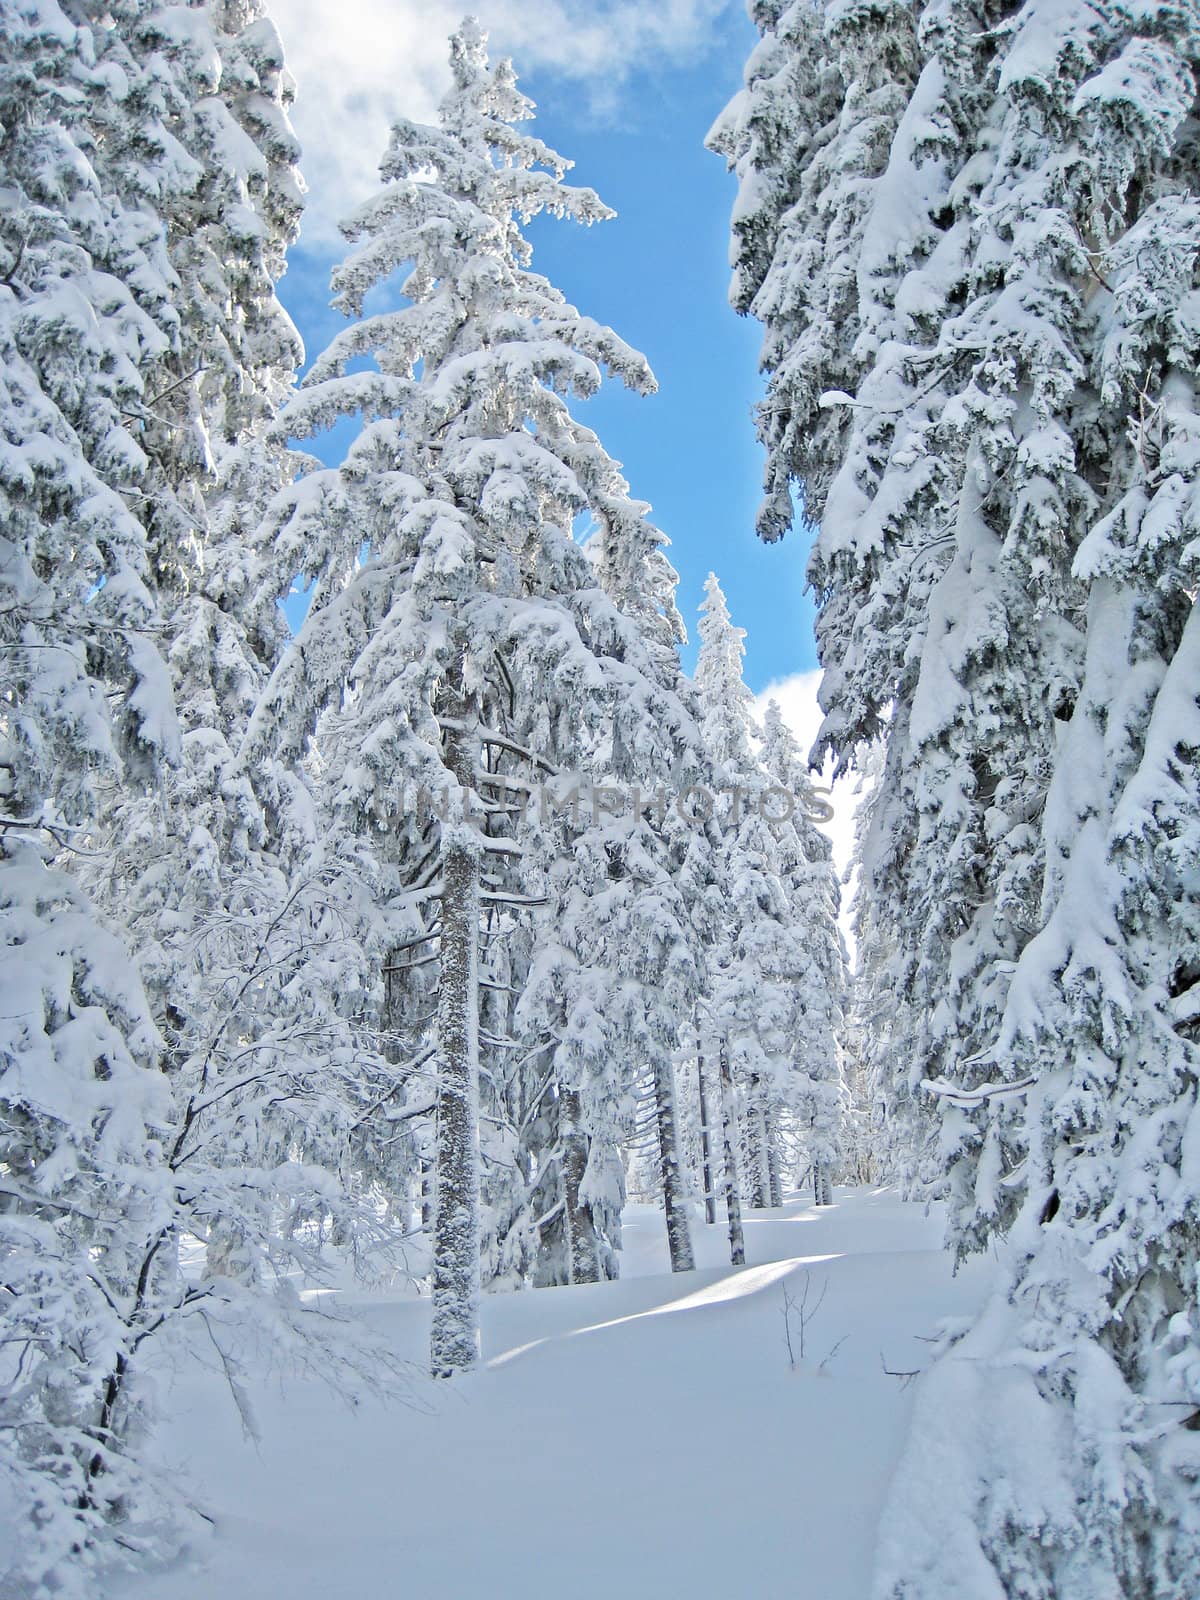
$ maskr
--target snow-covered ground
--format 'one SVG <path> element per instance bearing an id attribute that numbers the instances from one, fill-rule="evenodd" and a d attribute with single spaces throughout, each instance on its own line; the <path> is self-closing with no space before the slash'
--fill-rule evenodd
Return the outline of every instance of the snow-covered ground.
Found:
<path id="1" fill-rule="evenodd" d="M 555 1591 L 583 1600 L 734 1599 L 867 1600 L 876 1521 L 911 1416 L 912 1387 L 883 1371 L 921 1368 L 938 1320 L 971 1312 L 985 1292 L 986 1266 L 953 1275 L 940 1245 L 941 1218 L 887 1194 L 838 1190 L 836 1206 L 822 1213 L 799 1201 L 746 1218 L 748 1266 L 728 1267 L 723 1229 L 696 1224 L 698 1270 L 673 1277 L 667 1269 L 661 1216 L 651 1208 L 629 1208 L 621 1282 L 486 1297 L 483 1318 L 484 1366 L 451 1386 L 414 1380 L 414 1404 L 348 1409 L 314 1380 L 274 1376 L 257 1385 L 261 1444 L 247 1443 L 218 1377 L 192 1369 L 176 1375 L 166 1402 L 173 1421 L 164 1447 L 189 1470 L 217 1529 L 205 1548 L 175 1569 L 121 1580 L 116 1592 L 129 1600 L 521 1600 Z M 362 1310 L 414 1364 L 423 1359 L 429 1303 L 399 1295 L 366 1303 Z M 792 1297 L 793 1371 L 785 1344 L 784 1291 Z M 807 1283 L 810 1315 L 801 1362 L 799 1306 Z"/>

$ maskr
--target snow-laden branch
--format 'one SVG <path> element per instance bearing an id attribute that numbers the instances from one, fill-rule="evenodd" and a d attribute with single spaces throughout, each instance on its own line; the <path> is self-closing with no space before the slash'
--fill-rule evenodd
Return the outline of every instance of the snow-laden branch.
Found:
<path id="1" fill-rule="evenodd" d="M 1031 1075 L 1012 1083 L 984 1084 L 970 1091 L 942 1080 L 924 1079 L 921 1088 L 934 1095 L 960 1105 L 975 1104 L 1006 1095 L 1022 1093 L 1036 1083 L 1036 1077 Z"/>

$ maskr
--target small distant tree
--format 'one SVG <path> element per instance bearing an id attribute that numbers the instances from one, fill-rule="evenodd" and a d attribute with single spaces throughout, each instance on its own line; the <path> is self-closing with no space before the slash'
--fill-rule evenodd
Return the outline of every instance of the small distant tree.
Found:
<path id="1" fill-rule="evenodd" d="M 801 1129 L 821 1204 L 826 1200 L 835 1162 L 842 1091 L 838 1039 L 845 985 L 845 955 L 837 925 L 838 891 L 829 845 L 812 821 L 815 797 L 799 748 L 772 704 L 761 736 L 751 715 L 751 700 L 742 680 L 743 631 L 733 626 L 717 579 L 707 582 L 696 681 L 705 743 L 722 788 L 732 797 L 718 823 L 711 870 L 721 909 L 711 920 L 714 944 L 710 957 L 714 1020 L 739 1092 L 750 1200 L 757 1207 L 782 1203 L 782 1128 Z"/>

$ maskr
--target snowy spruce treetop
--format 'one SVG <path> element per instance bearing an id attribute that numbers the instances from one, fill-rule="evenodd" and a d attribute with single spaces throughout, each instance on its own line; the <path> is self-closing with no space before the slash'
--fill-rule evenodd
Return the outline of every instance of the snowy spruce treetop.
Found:
<path id="1" fill-rule="evenodd" d="M 403 676 L 415 690 L 414 671 L 440 672 L 450 607 L 481 666 L 465 666 L 471 694 L 492 650 L 532 652 L 506 665 L 561 681 L 598 682 L 579 647 L 578 626 L 527 606 L 529 598 L 593 594 L 580 616 L 601 647 L 619 653 L 624 622 L 601 598 L 593 569 L 569 535 L 575 516 L 591 511 L 600 570 L 618 573 L 634 531 L 656 550 L 662 545 L 594 435 L 571 418 L 566 397 L 595 393 L 602 363 L 640 393 L 655 387 L 647 363 L 612 333 L 577 312 L 532 270 L 518 221 L 546 211 L 589 223 L 611 215 L 592 191 L 563 183 L 567 162 L 518 127 L 533 113 L 507 62 L 487 66 L 482 30 L 468 21 L 451 42 L 455 80 L 435 129 L 398 121 L 381 170 L 385 187 L 344 225 L 355 248 L 333 277 L 337 304 L 355 320 L 317 360 L 279 427 L 295 438 L 319 432 L 341 415 L 361 415 L 366 423 L 340 469 L 311 475 L 276 506 L 280 539 L 300 577 L 316 585 L 308 619 L 270 697 L 290 740 L 303 742 L 365 648 L 361 666 L 381 669 L 397 630 L 416 626 L 427 668 L 408 665 Z M 386 290 L 398 272 L 399 307 L 362 315 L 367 294 Z M 535 721 L 527 731 L 538 749 L 567 735 Z M 658 622 L 673 623 L 661 595 Z M 416 619 L 437 614 L 432 633 Z"/>
<path id="2" fill-rule="evenodd" d="M 752 710 L 753 700 L 743 675 L 745 630 L 732 624 L 727 602 L 716 575 L 711 572 L 706 580 L 699 627 L 700 645 L 695 682 L 700 693 L 701 723 L 705 747 L 716 766 L 728 766 L 747 774 L 752 762 L 750 741 L 754 727 Z"/>
<path id="3" fill-rule="evenodd" d="M 658 680 L 641 624 L 617 605 L 634 596 L 661 641 L 679 629 L 662 542 L 593 433 L 572 418 L 567 398 L 595 393 L 602 363 L 640 393 L 655 387 L 645 359 L 572 306 L 533 270 L 518 221 L 546 211 L 589 223 L 611 215 L 592 191 L 563 183 L 567 162 L 518 127 L 533 113 L 507 62 L 488 66 L 482 30 L 469 20 L 451 41 L 454 81 L 436 128 L 398 121 L 381 169 L 385 187 L 344 225 L 355 248 L 333 276 L 338 305 L 356 319 L 319 357 L 279 425 L 280 433 L 303 438 L 344 415 L 363 416 L 364 426 L 340 468 L 311 473 L 274 505 L 279 545 L 302 578 L 315 584 L 309 616 L 278 670 L 250 738 L 252 748 L 277 741 L 299 753 L 327 710 L 335 717 L 322 734 L 322 755 L 338 785 L 338 805 L 388 831 L 396 861 L 407 829 L 410 849 L 421 850 L 421 826 L 396 785 L 396 775 L 434 795 L 443 788 L 441 684 L 453 677 L 455 696 L 475 707 L 482 724 L 538 758 L 542 770 L 591 770 L 591 746 L 640 752 L 664 718 L 645 714 Z M 586 511 L 595 524 L 587 555 L 571 535 L 575 518 Z M 361 315 L 370 291 L 400 296 L 398 307 Z M 619 739 L 601 725 L 621 711 Z"/>

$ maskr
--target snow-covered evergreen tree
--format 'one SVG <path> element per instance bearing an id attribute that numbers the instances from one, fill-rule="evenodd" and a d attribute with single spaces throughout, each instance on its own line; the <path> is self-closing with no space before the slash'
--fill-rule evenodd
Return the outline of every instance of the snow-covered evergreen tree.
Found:
<path id="1" fill-rule="evenodd" d="M 742 680 L 743 630 L 733 626 L 719 582 L 710 574 L 700 627 L 701 643 L 696 679 L 704 743 L 719 788 L 726 797 L 719 814 L 711 873 L 720 906 L 709 963 L 713 1021 L 718 1030 L 718 1058 L 725 1057 L 740 1091 L 748 1196 L 755 1207 L 781 1204 L 783 1125 L 802 1126 L 804 1144 L 819 1192 L 825 1197 L 836 1157 L 841 1090 L 837 1033 L 845 986 L 845 957 L 837 925 L 838 891 L 829 845 L 811 821 L 814 795 L 798 746 L 772 704 L 761 737 L 753 721 L 750 695 Z"/>
<path id="2" fill-rule="evenodd" d="M 768 924 L 776 932 L 784 910 L 766 847 L 768 834 L 760 803 L 765 786 L 751 747 L 751 697 L 742 676 L 744 630 L 734 627 L 716 577 L 710 573 L 705 589 L 696 680 L 704 741 L 722 790 L 729 790 L 713 869 L 723 905 L 709 971 L 714 1017 L 740 1093 L 737 1120 L 743 1145 L 743 1166 L 749 1203 L 760 1208 L 770 1204 L 770 1168 L 778 1168 L 777 1098 L 772 1082 L 789 1021 L 786 979 L 772 983 L 769 970 L 780 952 L 759 947 Z"/>
<path id="3" fill-rule="evenodd" d="M 942 1151 L 960 1248 L 1008 1233 L 1014 1246 L 1008 1295 L 939 1366 L 927 1404 L 977 1406 L 992 1451 L 960 1473 L 908 1463 L 897 1482 L 897 1516 L 919 1527 L 919 1505 L 958 1479 L 954 1539 L 891 1541 L 881 1593 L 929 1597 L 974 1590 L 1049 1595 L 1185 1594 L 1196 1562 L 1195 1517 L 1179 1498 L 1197 1470 L 1186 1420 L 1194 1355 L 1191 1268 L 1182 1297 L 1164 1286 L 1179 1268 L 1176 1206 L 1189 1183 L 1180 1110 L 1193 1092 L 1188 1027 L 1169 1007 L 1190 985 L 1185 884 L 1168 864 L 1194 818 L 1177 746 L 1188 717 L 1169 687 L 1188 673 L 1186 545 L 1191 484 L 1196 24 L 1190 13 L 1028 5 L 1002 19 L 950 1 L 910 11 L 834 5 L 794 43 L 794 11 L 763 10 L 762 31 L 811 85 L 833 68 L 841 82 L 834 120 L 795 100 L 792 145 L 804 201 L 781 213 L 745 307 L 767 318 L 771 390 L 763 425 L 772 487 L 797 478 L 820 533 L 810 572 L 820 597 L 826 741 L 845 765 L 881 734 L 887 750 L 863 855 L 870 943 L 863 953 L 877 1012 L 892 1008 L 876 1046 L 912 1104 L 923 1080 L 942 1104 Z M 753 105 L 763 86 L 752 82 L 717 134 L 754 200 Z M 806 278 L 797 240 L 815 238 L 845 296 L 842 317 L 828 321 L 825 277 Z M 1041 1453 L 999 1426 L 1000 1413 L 1025 1416 L 1054 1468 L 1033 1487 L 1018 1464 Z M 873 74 L 902 96 L 867 141 L 858 115 Z"/>
<path id="4" fill-rule="evenodd" d="M 732 219 L 730 300 L 737 311 L 756 315 L 765 327 L 760 364 L 769 377 L 757 424 L 768 454 L 758 528 L 764 539 L 780 539 L 793 523 L 792 480 L 801 479 L 805 506 L 819 516 L 826 488 L 841 465 L 845 416 L 818 406 L 822 391 L 853 386 L 861 362 L 860 337 L 866 335 L 859 291 L 864 243 L 872 228 L 873 189 L 884 167 L 918 67 L 913 9 L 901 0 L 870 3 L 848 0 L 822 5 L 806 0 L 754 0 L 749 8 L 761 37 L 746 66 L 744 88 L 716 120 L 705 141 L 737 172 L 739 183 Z M 876 249 L 903 247 L 922 215 L 899 209 L 876 232 Z M 932 123 L 922 133 L 930 139 L 939 132 Z"/>
<path id="5" fill-rule="evenodd" d="M 300 1208 L 299 1171 L 284 1159 L 295 1143 L 297 1111 L 330 1133 L 353 1117 L 355 1058 L 344 999 L 362 979 L 344 935 L 345 905 L 356 892 L 324 857 L 305 776 L 268 756 L 247 768 L 238 749 L 286 633 L 274 598 L 291 578 L 273 549 L 255 540 L 257 524 L 272 496 L 303 467 L 267 434 L 302 351 L 273 290 L 300 213 L 295 141 L 286 122 L 290 91 L 277 35 L 257 4 L 177 9 L 134 8 L 124 22 L 143 77 L 120 171 L 132 192 L 158 200 L 174 277 L 179 329 L 159 400 L 137 418 L 155 468 L 149 496 L 156 582 L 182 739 L 179 764 L 153 784 L 120 793 L 108 808 L 103 862 L 93 873 L 97 894 L 127 926 L 163 1038 L 176 1111 L 169 1160 L 207 1173 L 191 1181 L 199 1209 L 185 1221 L 226 1271 L 236 1255 L 250 1283 L 272 1249 L 276 1203 Z M 173 181 L 156 186 L 135 158 L 148 149 Z M 316 1196 L 335 1207 L 336 1182 L 316 1174 Z M 381 1063 L 359 1042 L 359 1064 L 367 1077 Z M 273 1171 L 286 1193 L 270 1201 Z"/>
<path id="6" fill-rule="evenodd" d="M 565 162 L 518 126 L 533 113 L 506 62 L 488 65 L 483 32 L 468 20 L 450 43 L 454 80 L 436 128 L 397 122 L 382 170 L 384 187 L 345 227 L 355 249 L 333 279 L 341 307 L 356 319 L 317 361 L 279 427 L 295 437 L 318 431 L 342 414 L 366 420 L 341 469 L 312 473 L 276 509 L 279 543 L 316 590 L 307 620 L 276 673 L 247 747 L 256 751 L 280 737 L 297 754 L 314 734 L 338 840 L 374 894 L 375 917 L 362 939 L 378 958 L 371 1003 L 395 1036 L 396 1092 L 388 1114 L 406 1119 L 408 1151 L 430 1150 L 420 1123 L 436 1128 L 433 1246 L 435 1371 L 454 1372 L 474 1360 L 482 1250 L 492 1273 L 555 1282 L 561 1268 L 536 1263 L 556 1218 L 567 1217 L 571 1276 L 593 1276 L 607 1248 L 596 1237 L 595 1209 L 618 1209 L 612 1144 L 623 1091 L 594 1081 L 595 1062 L 634 1072 L 658 1051 L 673 1052 L 681 1010 L 669 993 L 660 1004 L 672 1036 L 659 1041 L 641 978 L 626 990 L 643 1055 L 598 1050 L 594 1022 L 614 992 L 613 974 L 577 916 L 578 878 L 558 860 L 578 776 L 638 778 L 661 743 L 655 656 L 646 630 L 670 633 L 674 606 L 641 589 L 645 619 L 619 610 L 624 568 L 668 573 L 657 535 L 594 434 L 571 417 L 566 397 L 594 393 L 602 364 L 639 392 L 654 386 L 646 362 L 533 273 L 518 220 L 546 211 L 588 223 L 610 215 L 591 191 L 564 185 Z M 641 859 L 630 849 L 626 865 L 593 825 L 571 848 L 577 872 L 642 882 Z M 662 928 L 638 932 L 621 957 L 662 964 Z M 363 317 L 363 297 L 403 270 L 398 306 Z M 588 510 L 597 526 L 589 554 L 573 539 L 574 518 Z M 485 1216 L 480 1213 L 479 1143 L 483 1139 Z M 436 1074 L 437 1119 L 430 1118 L 429 1073 Z M 557 914 L 535 922 L 528 913 L 542 903 Z"/>
<path id="7" fill-rule="evenodd" d="M 346 1114 L 321 1008 L 346 991 L 344 926 L 324 886 L 284 859 L 269 809 L 316 837 L 299 776 L 267 764 L 248 775 L 233 751 L 279 639 L 273 598 L 254 604 L 269 557 L 242 544 L 245 523 L 293 469 L 257 437 L 285 389 L 299 346 L 273 295 L 298 198 L 277 39 L 257 8 L 52 7 L 7 7 L 3 17 L 3 280 L 0 317 L 6 441 L 4 492 L 4 915 L 7 951 L 3 1099 L 4 1465 L 29 1538 L 15 1554 L 14 1581 L 88 1587 L 92 1558 L 170 1538 L 169 1490 L 139 1469 L 138 1440 L 147 1419 L 141 1352 L 186 1317 L 203 1316 L 214 1337 L 255 1317 L 282 1351 L 306 1324 L 319 1336 L 328 1321 L 273 1293 L 271 1265 L 315 1264 L 306 1241 L 276 1244 L 281 1208 L 315 1192 L 333 1210 L 342 1205 L 340 1184 L 288 1161 L 286 1120 L 298 1110 L 328 1122 Z M 183 1281 L 174 1260 L 182 1233 L 210 1239 L 208 1275 Z M 333 1376 L 355 1362 L 352 1345 L 325 1341 L 319 1362 Z"/>
<path id="8" fill-rule="evenodd" d="M 7 198 L 0 224 L 0 377 L 5 445 L 0 480 L 0 618 L 5 666 L 0 765 L 0 889 L 6 948 L 0 1077 L 0 1253 L 3 1263 L 0 1461 L 31 1535 L 13 1559 L 12 1580 L 82 1585 L 94 1543 L 104 1541 L 112 1505 L 145 1512 L 154 1492 L 136 1471 L 113 1413 L 112 1386 L 135 1348 L 122 1311 L 137 1282 L 139 1246 L 161 1213 L 162 1084 L 156 1073 L 158 1042 L 142 990 L 117 937 L 59 863 L 86 849 L 103 792 L 130 766 L 145 774 L 177 758 L 178 734 L 158 640 L 141 499 L 149 465 L 128 424 L 174 334 L 169 270 L 157 221 L 124 202 L 103 177 L 98 151 L 112 114 L 110 83 L 136 75 L 118 35 L 50 5 L 6 6 L 0 18 L 0 184 Z"/>
<path id="9" fill-rule="evenodd" d="M 897 16 L 912 94 L 861 138 L 862 92 L 893 47 L 866 39 L 857 12 L 836 7 L 826 19 L 827 55 L 845 86 L 841 118 L 804 160 L 808 198 L 786 214 L 754 305 L 783 342 L 766 353 L 777 375 L 763 426 L 775 473 L 803 479 L 806 508 L 822 520 L 810 574 L 822 601 L 819 625 L 828 715 L 823 737 L 846 767 L 886 729 L 885 775 L 875 794 L 862 871 L 868 919 L 864 964 L 878 976 L 878 1000 L 864 995 L 865 1009 L 891 1013 L 868 1047 L 910 1134 L 909 1168 L 921 1168 L 931 1140 L 925 1079 L 988 1077 L 983 1057 L 1004 1002 L 1005 974 L 1038 924 L 1041 865 L 1036 826 L 1056 746 L 1056 721 L 1071 708 L 1078 673 L 1080 592 L 1062 555 L 1087 522 L 1093 470 L 1064 449 L 1078 410 L 1071 391 L 1094 277 L 1070 216 L 1052 230 L 1044 219 L 1063 210 L 1050 168 L 1009 186 L 1012 163 L 1027 163 L 1034 132 L 995 166 L 991 112 L 1001 53 L 993 37 L 976 39 L 954 13 L 931 12 L 914 32 L 908 13 Z M 853 268 L 836 279 L 853 302 L 827 327 L 821 282 L 809 289 L 795 247 L 796 229 L 819 242 L 829 214 L 829 250 L 849 249 Z M 959 1219 L 966 1228 L 979 1134 L 964 1127 L 954 1181 Z M 992 1166 L 1015 1168 L 1021 1157 L 998 1130 Z M 1024 372 L 1038 401 L 1023 412 L 1016 397 Z M 1011 262 L 1007 287 L 997 262 Z"/>
<path id="10" fill-rule="evenodd" d="M 707 142 L 736 169 L 740 183 L 733 217 L 731 302 L 765 324 L 761 363 L 768 375 L 767 395 L 759 410 L 759 434 L 767 448 L 766 494 L 758 521 L 763 537 L 779 538 L 793 521 L 791 481 L 798 480 L 807 516 L 819 517 L 846 454 L 846 425 L 861 414 L 820 405 L 825 390 L 854 390 L 869 342 L 862 326 L 859 265 L 871 227 L 871 208 L 917 67 L 912 13 L 908 7 L 818 6 L 799 0 L 791 5 L 761 4 L 752 9 L 762 40 L 747 64 L 744 88 L 713 126 Z M 847 722 L 842 771 L 857 743 L 872 741 L 885 721 L 902 665 L 894 656 L 909 634 L 903 586 L 874 584 L 878 564 L 869 529 L 862 544 L 873 554 L 857 587 L 819 580 L 823 603 L 820 622 L 830 681 L 839 674 L 845 637 L 857 628 L 848 693 L 826 697 L 831 725 Z M 907 1006 L 904 942 L 883 926 L 872 936 L 859 929 L 860 953 L 887 951 L 888 1033 L 902 1048 L 888 1050 L 878 1032 L 867 1033 L 868 1075 L 888 1078 L 889 1098 L 916 1097 L 928 1065 L 914 1043 L 922 1034 L 927 1009 L 919 999 Z M 903 894 L 889 890 L 860 898 L 860 914 L 890 916 L 902 921 Z M 881 225 L 877 253 L 908 237 L 917 215 L 905 199 L 890 233 Z M 839 505 L 822 527 L 849 538 L 858 524 L 857 507 Z M 919 1107 L 911 1134 L 917 1143 L 929 1142 L 930 1112 Z M 892 864 L 912 854 L 901 846 L 879 861 L 881 882 Z M 891 829 L 880 828 L 870 836 L 873 843 L 891 840 Z M 860 880 L 871 879 L 874 863 L 863 863 Z M 862 413 L 862 430 L 879 424 Z M 928 471 L 924 455 L 915 470 Z"/>
<path id="11" fill-rule="evenodd" d="M 820 814 L 804 754 L 773 700 L 764 715 L 760 761 L 771 784 L 768 814 L 778 819 L 770 826 L 774 842 L 774 863 L 799 940 L 791 950 L 794 1018 L 789 1029 L 790 1060 L 780 1088 L 783 1114 L 799 1145 L 798 1173 L 809 1172 L 819 1205 L 831 1202 L 833 1176 L 842 1164 L 842 1123 L 846 1100 L 841 1045 L 848 982 L 846 953 L 838 924 L 840 895 L 830 844 L 813 819 Z"/>

